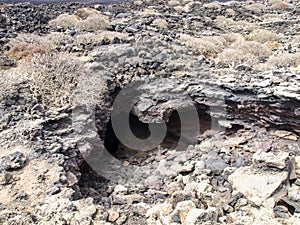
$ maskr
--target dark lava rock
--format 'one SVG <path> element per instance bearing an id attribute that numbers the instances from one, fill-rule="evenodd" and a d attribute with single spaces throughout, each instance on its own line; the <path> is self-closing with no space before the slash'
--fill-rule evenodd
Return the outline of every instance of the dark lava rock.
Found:
<path id="1" fill-rule="evenodd" d="M 15 65 L 15 64 L 14 60 L 11 59 L 4 55 L 0 54 L 0 68 L 7 68 Z"/>
<path id="2" fill-rule="evenodd" d="M 39 5 L 28 3 L 15 4 L 9 5 L 0 9 L 0 50 L 3 50 L 3 46 L 9 41 L 9 38 L 13 38 L 17 35 L 16 33 L 24 32 L 25 33 L 33 33 L 41 35 L 49 33 L 52 29 L 48 26 L 48 22 L 63 13 L 72 13 L 78 9 L 84 7 L 88 5 L 88 3 L 76 3 L 72 2 L 66 3 L 62 3 L 56 2 L 58 3 L 37 4 Z"/>
<path id="3" fill-rule="evenodd" d="M 3 157 L 1 161 L 0 162 L 0 168 L 6 170 L 10 170 L 19 169 L 24 167 L 26 162 L 26 157 L 21 153 L 17 151 L 7 156 Z"/>
<path id="4" fill-rule="evenodd" d="M 288 210 L 285 206 L 281 205 L 279 205 L 275 207 L 274 210 L 275 216 L 280 218 L 287 219 L 291 216 Z"/>
<path id="5" fill-rule="evenodd" d="M 0 185 L 5 185 L 9 184 L 12 178 L 11 174 L 6 172 L 4 172 L 0 174 Z"/>

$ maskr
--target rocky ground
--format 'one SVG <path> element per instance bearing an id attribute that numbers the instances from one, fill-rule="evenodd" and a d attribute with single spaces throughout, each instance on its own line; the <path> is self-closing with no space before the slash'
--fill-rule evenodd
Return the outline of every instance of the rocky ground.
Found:
<path id="1" fill-rule="evenodd" d="M 0 92 L 1 96 L 0 113 L 0 224 L 6 224 L 181 224 L 300 224 L 300 33 L 300 6 L 298 1 L 283 1 L 279 0 L 214 2 L 190 0 L 173 1 L 155 1 L 148 0 L 106 5 L 86 3 L 59 3 L 34 5 L 26 3 L 0 5 Z M 137 137 L 144 138 L 149 135 L 148 124 L 167 123 L 167 135 L 161 143 L 150 151 L 135 151 L 122 144 L 115 134 L 110 117 L 113 103 L 130 86 L 137 94 L 130 116 L 130 126 Z M 185 130 L 193 129 L 196 123 L 200 126 L 200 133 L 195 143 L 189 143 L 180 151 L 175 151 L 180 142 L 180 137 L 191 138 Z M 192 104 L 195 108 L 199 121 L 183 116 Z M 125 92 L 125 97 L 131 96 L 130 92 Z"/>

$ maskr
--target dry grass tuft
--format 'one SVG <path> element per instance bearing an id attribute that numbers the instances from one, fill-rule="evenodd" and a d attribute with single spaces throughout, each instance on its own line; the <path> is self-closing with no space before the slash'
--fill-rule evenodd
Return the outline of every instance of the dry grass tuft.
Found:
<path id="1" fill-rule="evenodd" d="M 9 6 L 9 4 L 1 3 L 0 4 L 0 9 L 5 8 Z"/>

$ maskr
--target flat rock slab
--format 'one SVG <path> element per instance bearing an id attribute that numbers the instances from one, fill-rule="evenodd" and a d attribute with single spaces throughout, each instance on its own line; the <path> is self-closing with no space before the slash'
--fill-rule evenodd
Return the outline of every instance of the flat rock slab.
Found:
<path id="1" fill-rule="evenodd" d="M 233 187 L 234 191 L 242 193 L 247 199 L 247 200 L 256 205 L 259 206 L 275 192 L 287 177 L 287 172 L 281 172 L 267 171 L 257 170 L 251 167 L 243 167 L 235 170 L 233 174 L 230 175 L 228 179 Z"/>

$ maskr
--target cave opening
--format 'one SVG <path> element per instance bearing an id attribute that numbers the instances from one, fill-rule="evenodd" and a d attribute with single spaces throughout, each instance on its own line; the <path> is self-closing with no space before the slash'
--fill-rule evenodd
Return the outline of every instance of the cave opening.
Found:
<path id="1" fill-rule="evenodd" d="M 120 142 L 115 133 L 113 129 L 111 120 L 111 118 L 107 124 L 106 129 L 103 140 L 104 145 L 111 155 L 120 160 L 124 160 L 132 156 L 136 156 L 141 155 L 137 151 L 129 149 Z M 167 132 L 165 138 L 159 146 L 164 149 L 167 148 L 171 149 L 176 147 L 180 139 L 181 133 L 181 123 L 180 116 L 177 110 L 173 110 L 170 114 L 166 123 L 167 128 Z M 144 139 L 148 138 L 151 134 L 149 128 L 149 124 L 141 122 L 137 116 L 130 112 L 129 119 L 129 125 L 133 134 L 140 139 Z M 212 128 L 212 119 L 209 112 L 210 108 L 208 106 L 201 104 L 195 106 L 196 107 L 200 125 L 199 135 L 200 135 Z M 196 121 L 190 121 L 191 126 Z M 184 129 L 189 129 L 188 127 Z"/>

